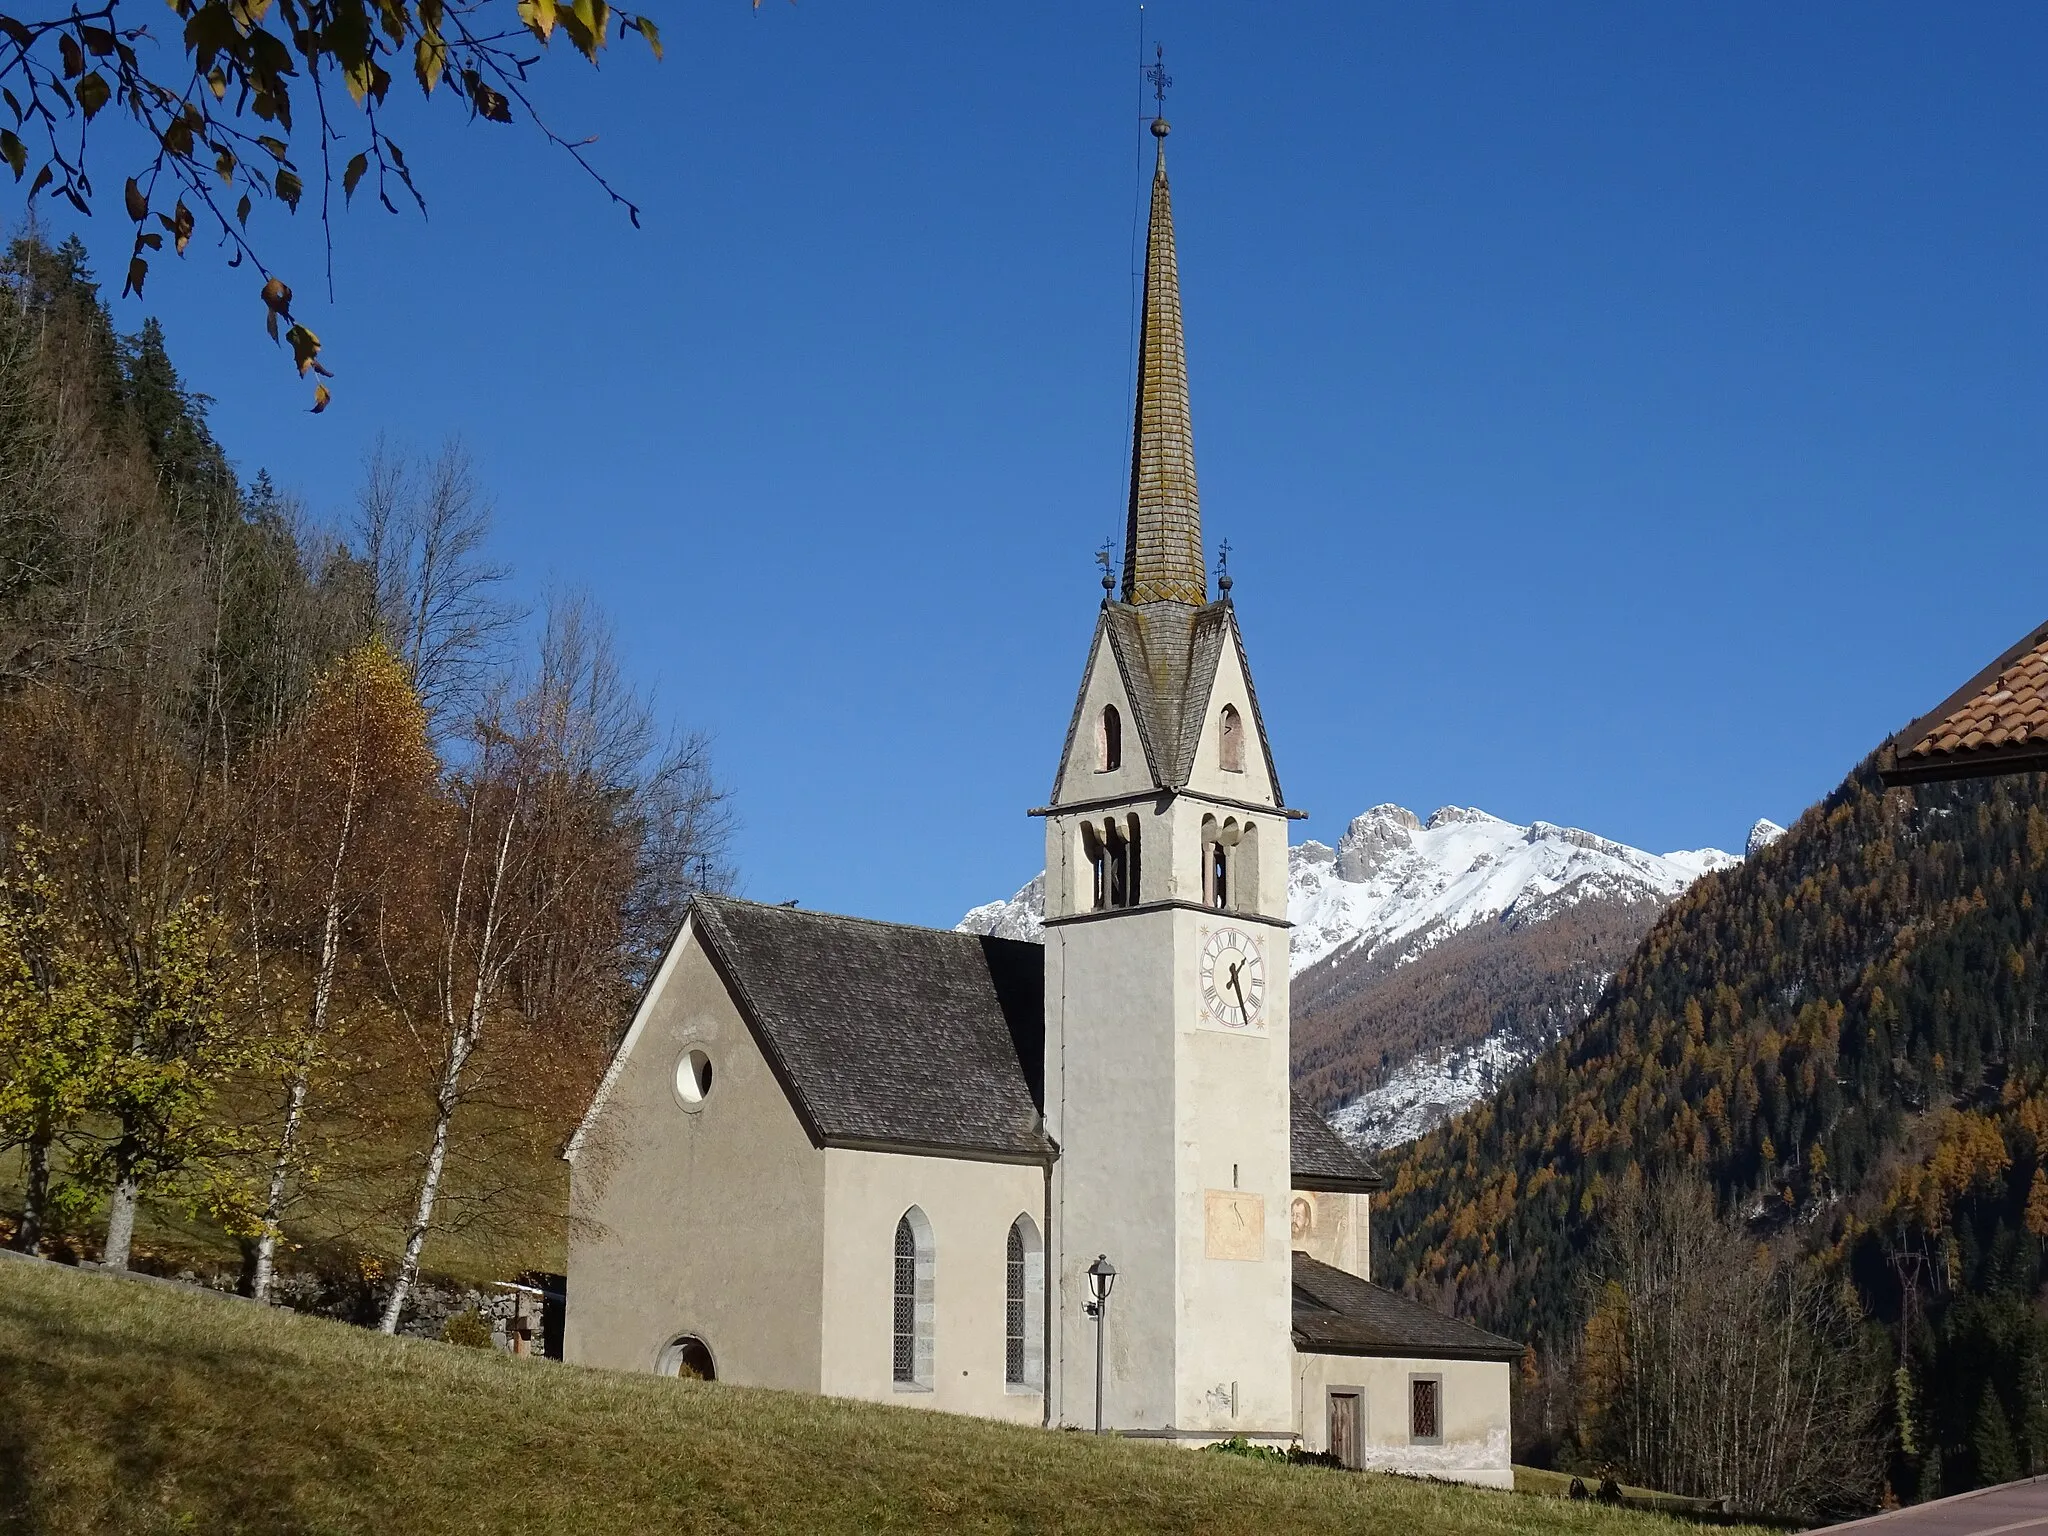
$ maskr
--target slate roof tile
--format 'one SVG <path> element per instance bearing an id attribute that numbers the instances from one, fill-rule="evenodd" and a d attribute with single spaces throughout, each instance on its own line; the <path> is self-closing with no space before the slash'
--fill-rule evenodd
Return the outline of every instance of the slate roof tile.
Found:
<path id="1" fill-rule="evenodd" d="M 754 903 L 727 897 L 700 896 L 692 903 L 692 920 L 813 1133 L 824 1143 L 919 1148 L 1045 1162 L 1054 1154 L 1043 1128 L 1043 945 Z M 1314 1109 L 1296 1095 L 1291 1104 L 1292 1178 L 1296 1188 L 1369 1190 L 1380 1187 L 1380 1176 L 1342 1142 Z"/>
<path id="2" fill-rule="evenodd" d="M 1298 1351 L 1430 1359 L 1520 1360 L 1524 1346 L 1427 1307 L 1296 1251 L 1293 1255 L 1293 1336 Z"/>
<path id="3" fill-rule="evenodd" d="M 1297 1093 L 1291 1095 L 1291 1154 L 1293 1187 L 1299 1189 L 1368 1192 L 1382 1188 L 1384 1181 L 1378 1172 L 1341 1140 L 1322 1115 Z"/>
<path id="4" fill-rule="evenodd" d="M 721 897 L 698 897 L 691 910 L 707 946 L 766 1045 L 806 1121 L 823 1142 L 925 1147 L 1047 1162 L 1052 1154 L 1040 1121 L 1043 1049 L 1043 962 L 1038 944 L 770 906 Z"/>

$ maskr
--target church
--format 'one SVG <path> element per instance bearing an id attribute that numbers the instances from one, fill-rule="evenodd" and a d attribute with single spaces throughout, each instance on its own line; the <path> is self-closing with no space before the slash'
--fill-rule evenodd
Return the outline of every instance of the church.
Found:
<path id="1" fill-rule="evenodd" d="M 1200 523 L 1163 118 L 1150 208 L 1127 532 L 1120 581 L 1110 571 L 1043 820 L 1047 856 L 1042 944 L 705 897 L 694 900 L 565 1154 L 572 1168 L 565 1358 L 588 1365 L 782 1388 L 1199 1446 L 1227 1438 L 1334 1453 L 1343 1463 L 1511 1487 L 1509 1375 L 1521 1347 L 1372 1284 L 1369 1201 L 1381 1178 L 1290 1090 L 1287 845 L 1290 820 L 1225 574 L 1212 598 Z"/>

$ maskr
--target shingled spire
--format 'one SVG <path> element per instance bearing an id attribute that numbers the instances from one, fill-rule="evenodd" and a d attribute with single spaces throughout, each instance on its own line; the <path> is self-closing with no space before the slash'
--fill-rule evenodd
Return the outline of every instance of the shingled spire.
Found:
<path id="1" fill-rule="evenodd" d="M 1151 200 L 1122 597 L 1129 604 L 1164 602 L 1203 605 L 1208 597 L 1194 459 L 1176 255 L 1164 147 L 1169 125 L 1157 117 L 1151 127 L 1159 143 Z"/>

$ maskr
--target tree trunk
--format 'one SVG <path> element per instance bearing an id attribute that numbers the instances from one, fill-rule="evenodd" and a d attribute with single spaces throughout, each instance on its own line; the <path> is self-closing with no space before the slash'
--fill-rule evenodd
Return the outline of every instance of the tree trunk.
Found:
<path id="1" fill-rule="evenodd" d="M 342 879 L 355 826 L 360 752 L 351 764 L 340 829 L 330 868 L 330 878 L 323 911 L 321 948 L 307 1024 L 307 1035 L 289 1085 L 285 1120 L 269 1183 L 264 1218 L 256 1249 L 251 1296 L 267 1302 L 275 1270 L 275 1253 L 286 1203 L 289 1174 L 304 1116 L 314 1055 L 326 1035 L 338 956 L 343 904 Z"/>
<path id="2" fill-rule="evenodd" d="M 461 1099 L 461 1079 L 474 1041 L 468 1029 L 453 1038 L 436 1099 L 436 1120 L 434 1134 L 418 1197 L 415 1214 L 408 1232 L 399 1270 L 380 1319 L 379 1330 L 388 1336 L 396 1333 L 409 1292 L 417 1280 L 421 1252 L 430 1227 L 448 1150 L 452 1117 Z"/>
<path id="3" fill-rule="evenodd" d="M 299 1130 L 308 1093 L 309 1064 L 303 1057 L 289 1087 L 286 1115 L 278 1149 L 271 1173 L 262 1228 L 257 1240 L 249 1295 L 260 1301 L 268 1301 L 275 1270 L 275 1254 L 285 1203 L 288 1170 L 296 1149 Z"/>
<path id="4" fill-rule="evenodd" d="M 49 1197 L 49 1136 L 36 1136 L 25 1146 L 25 1181 L 23 1214 L 11 1245 L 19 1251 L 34 1254 L 38 1251 L 43 1232 Z"/>
<path id="5" fill-rule="evenodd" d="M 109 1215 L 101 1262 L 103 1268 L 122 1270 L 128 1269 L 139 1191 L 137 1182 L 132 1178 L 123 1178 L 114 1187 L 111 1198 Z"/>

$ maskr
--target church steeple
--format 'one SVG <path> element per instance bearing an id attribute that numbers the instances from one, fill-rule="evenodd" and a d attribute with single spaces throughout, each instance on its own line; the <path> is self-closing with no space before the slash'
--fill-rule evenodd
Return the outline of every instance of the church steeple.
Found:
<path id="1" fill-rule="evenodd" d="M 1133 456 L 1122 590 L 1124 603 L 1171 602 L 1199 606 L 1209 601 L 1201 533 L 1174 234 L 1164 148 L 1169 125 L 1159 116 L 1152 125 L 1159 151 L 1152 186 L 1132 452 Z"/>

